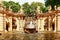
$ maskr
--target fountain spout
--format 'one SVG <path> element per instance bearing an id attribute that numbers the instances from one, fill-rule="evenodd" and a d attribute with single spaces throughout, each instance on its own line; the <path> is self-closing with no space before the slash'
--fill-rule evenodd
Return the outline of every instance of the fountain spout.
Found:
<path id="1" fill-rule="evenodd" d="M 29 25 L 27 25 L 27 27 L 33 29 L 31 28 L 35 28 L 35 27 L 32 21 L 31 20 Z"/>

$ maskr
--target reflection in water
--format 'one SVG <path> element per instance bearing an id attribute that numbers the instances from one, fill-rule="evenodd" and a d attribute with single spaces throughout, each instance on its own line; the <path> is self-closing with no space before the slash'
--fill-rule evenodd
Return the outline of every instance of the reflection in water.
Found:
<path id="1" fill-rule="evenodd" d="M 46 33 L 44 36 L 44 40 L 55 40 L 53 39 L 54 37 L 54 33 L 53 35 L 49 34 Z M 51 36 L 50 37 L 50 35 L 51 35 Z"/>
<path id="2" fill-rule="evenodd" d="M 0 36 L 0 40 L 60 40 L 60 33 L 40 33 L 30 34 L 22 33 L 24 34 L 20 33 L 15 33 L 17 34 L 6 34 L 2 36 L 1 34 Z"/>
<path id="3" fill-rule="evenodd" d="M 35 34 L 25 34 L 24 39 L 25 40 L 38 40 L 37 37 L 37 35 Z"/>
<path id="4" fill-rule="evenodd" d="M 16 36 L 17 35 L 13 34 L 11 40 L 17 40 Z"/>

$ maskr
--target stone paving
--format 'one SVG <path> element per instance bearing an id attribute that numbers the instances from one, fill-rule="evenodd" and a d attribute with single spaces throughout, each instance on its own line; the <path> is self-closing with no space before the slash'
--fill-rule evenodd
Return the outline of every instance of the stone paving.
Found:
<path id="1" fill-rule="evenodd" d="M 43 33 L 37 33 L 31 34 L 21 33 L 17 32 L 19 33 L 5 33 L 1 35 L 0 36 L 0 40 L 60 40 L 60 33 L 49 32 Z"/>

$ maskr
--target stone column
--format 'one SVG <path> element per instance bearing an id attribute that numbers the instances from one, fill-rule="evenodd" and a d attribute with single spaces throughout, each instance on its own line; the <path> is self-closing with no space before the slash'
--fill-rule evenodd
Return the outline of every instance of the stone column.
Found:
<path id="1" fill-rule="evenodd" d="M 52 22 L 53 20 L 51 15 L 51 17 L 50 20 L 51 18 L 50 23 L 50 31 L 54 31 L 52 29 Z"/>
<path id="2" fill-rule="evenodd" d="M 44 31 L 44 22 L 43 18 L 40 18 L 40 23 L 41 31 Z"/>
<path id="3" fill-rule="evenodd" d="M 41 30 L 40 25 L 40 19 L 38 15 L 37 20 L 38 18 L 37 22 L 38 32 L 40 32 L 40 28 Z"/>
<path id="4" fill-rule="evenodd" d="M 57 28 L 58 30 L 56 31 L 60 31 L 60 13 L 58 13 L 57 20 Z"/>
<path id="5" fill-rule="evenodd" d="M 50 27 L 50 23 L 51 19 L 49 15 L 49 18 L 48 21 L 49 19 L 48 26 L 49 27 L 48 30 L 51 31 Z"/>
<path id="6" fill-rule="evenodd" d="M 3 30 L 3 14 L 0 14 L 0 32 L 4 31 Z"/>
<path id="7" fill-rule="evenodd" d="M 19 26 L 20 28 L 19 24 L 20 26 L 19 21 L 20 23 L 20 19 L 19 16 L 16 20 L 17 25 L 17 29 L 15 30 L 19 31 Z"/>
<path id="8" fill-rule="evenodd" d="M 38 20 L 38 25 L 37 23 L 38 27 L 38 32 L 44 31 L 44 21 L 42 17 L 39 18 L 39 16 L 37 22 Z"/>
<path id="9" fill-rule="evenodd" d="M 12 31 L 12 17 L 11 15 L 8 19 L 10 24 L 9 31 Z"/>
<path id="10" fill-rule="evenodd" d="M 20 17 L 19 29 L 19 30 L 22 34 L 24 31 L 24 26 L 25 20 L 23 20 L 23 17 Z"/>
<path id="11" fill-rule="evenodd" d="M 35 21 L 36 25 L 35 23 L 36 29 L 37 32 L 38 30 L 38 20 Z"/>
<path id="12" fill-rule="evenodd" d="M 57 28 L 56 25 L 56 20 L 57 20 L 55 15 L 55 21 L 54 19 L 55 24 L 55 28 L 54 32 L 58 31 L 55 29 Z"/>
<path id="13" fill-rule="evenodd" d="M 58 16 L 56 16 L 56 33 L 58 30 Z"/>
<path id="14" fill-rule="evenodd" d="M 8 21 L 7 16 L 6 18 L 6 13 L 4 19 L 4 24 L 5 32 L 7 32 L 6 29 L 6 21 Z"/>
<path id="15" fill-rule="evenodd" d="M 3 14 L 3 30 L 5 33 L 6 27 L 6 14 Z"/>

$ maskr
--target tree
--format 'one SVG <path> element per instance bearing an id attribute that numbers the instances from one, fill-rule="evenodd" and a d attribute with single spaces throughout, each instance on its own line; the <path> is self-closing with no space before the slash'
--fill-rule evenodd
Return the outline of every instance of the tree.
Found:
<path id="1" fill-rule="evenodd" d="M 43 13 L 47 12 L 48 10 L 48 8 L 43 6 L 41 6 L 40 9 L 42 12 Z"/>
<path id="2" fill-rule="evenodd" d="M 6 7 L 6 11 L 10 9 L 8 8 L 12 9 L 12 12 L 16 12 L 20 11 L 21 6 L 20 5 L 19 3 L 16 3 L 12 1 L 6 2 L 7 1 L 3 1 L 4 6 Z"/>
<path id="3" fill-rule="evenodd" d="M 30 6 L 31 8 L 30 7 L 30 11 L 32 14 L 36 14 L 37 6 L 38 6 L 37 2 L 32 2 Z"/>
<path id="4" fill-rule="evenodd" d="M 9 6 L 10 6 L 8 2 L 4 1 L 3 2 L 3 3 L 6 9 L 6 11 L 9 10 Z"/>
<path id="5" fill-rule="evenodd" d="M 15 3 L 15 4 L 11 6 L 11 8 L 13 12 L 17 12 L 20 11 L 21 6 L 20 5 L 19 3 Z"/>
<path id="6" fill-rule="evenodd" d="M 43 3 L 37 2 L 32 2 L 31 5 L 31 13 L 35 14 L 34 13 L 36 14 L 37 12 L 37 7 L 39 6 L 40 7 L 40 11 L 44 12 L 43 13 L 48 11 L 48 8 L 46 7 L 45 6 Z"/>
<path id="7" fill-rule="evenodd" d="M 39 2 L 33 2 L 29 5 L 28 3 L 25 3 L 21 6 L 23 6 L 23 10 L 26 15 L 29 16 L 34 16 L 37 12 L 37 8 L 38 6 L 42 6 L 43 4 Z"/>
<path id="8" fill-rule="evenodd" d="M 26 16 L 31 16 L 30 9 L 30 5 L 27 3 L 25 3 L 21 6 L 23 6 L 23 10 Z"/>
<path id="9" fill-rule="evenodd" d="M 9 4 L 10 6 L 15 5 L 15 2 L 11 1 L 9 1 Z"/>
<path id="10" fill-rule="evenodd" d="M 36 15 L 37 11 L 37 7 L 39 6 L 40 8 L 43 4 L 39 2 L 32 2 L 31 5 L 31 11 L 34 15 L 35 12 Z"/>
<path id="11" fill-rule="evenodd" d="M 45 0 L 45 5 L 47 6 L 51 6 L 51 10 L 55 10 L 55 5 L 57 8 L 60 4 L 60 0 Z"/>

